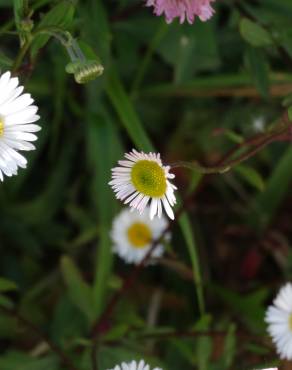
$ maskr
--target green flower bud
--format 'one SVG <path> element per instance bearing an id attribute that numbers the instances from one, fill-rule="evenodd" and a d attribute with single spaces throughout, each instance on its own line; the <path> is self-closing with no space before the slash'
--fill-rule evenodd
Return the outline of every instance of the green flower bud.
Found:
<path id="1" fill-rule="evenodd" d="M 80 84 L 83 84 L 93 80 L 98 77 L 103 73 L 104 69 L 104 68 L 99 61 L 95 60 L 91 60 L 79 61 L 71 62 L 66 66 L 66 72 L 72 74 L 74 74 L 75 81 Z"/>

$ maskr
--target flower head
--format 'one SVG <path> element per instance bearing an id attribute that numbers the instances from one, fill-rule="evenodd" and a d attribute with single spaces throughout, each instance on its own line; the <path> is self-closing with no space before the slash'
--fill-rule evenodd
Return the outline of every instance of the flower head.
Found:
<path id="1" fill-rule="evenodd" d="M 112 369 L 110 370 L 150 370 L 150 366 L 147 364 L 145 364 L 144 360 L 140 360 L 137 364 L 136 360 L 129 363 L 124 363 L 124 361 L 121 365 L 117 365 Z M 155 370 L 161 370 L 163 369 L 157 368 L 152 369 Z"/>
<path id="2" fill-rule="evenodd" d="M 112 169 L 112 179 L 109 183 L 116 194 L 117 199 L 123 200 L 125 204 L 129 204 L 130 208 L 137 209 L 142 214 L 149 201 L 151 200 L 149 211 L 151 220 L 157 214 L 160 219 L 162 212 L 162 204 L 169 218 L 174 219 L 174 214 L 171 207 L 177 202 L 173 191 L 177 188 L 168 180 L 176 177 L 169 173 L 170 166 L 163 166 L 160 158 L 160 154 L 139 152 L 132 150 L 132 152 L 125 154 L 126 160 L 119 161 L 120 167 L 116 167 Z"/>
<path id="3" fill-rule="evenodd" d="M 137 212 L 131 212 L 127 209 L 123 209 L 120 213 L 114 220 L 111 233 L 111 237 L 114 244 L 113 247 L 113 251 L 121 257 L 125 262 L 137 264 L 141 262 L 151 247 L 153 241 L 159 238 L 167 227 L 168 223 L 164 216 L 160 219 L 154 221 L 149 219 L 149 218 L 145 213 L 141 215 Z M 159 257 L 163 254 L 164 249 L 162 244 L 158 244 L 152 252 L 151 257 Z M 165 236 L 167 240 L 171 237 L 168 232 Z"/>
<path id="4" fill-rule="evenodd" d="M 267 310 L 265 320 L 268 325 L 268 331 L 271 336 L 274 343 L 280 356 L 280 358 L 290 360 L 292 359 L 292 283 L 288 283 L 281 288 L 276 298 L 273 303 Z"/>
<path id="5" fill-rule="evenodd" d="M 187 19 L 188 23 L 193 24 L 196 15 L 202 20 L 200 21 L 205 21 L 212 17 L 214 11 L 210 4 L 216 0 L 146 0 L 146 6 L 154 6 L 154 13 L 158 16 L 165 14 L 166 22 L 171 23 L 173 19 L 178 17 L 181 24 Z"/>
<path id="6" fill-rule="evenodd" d="M 37 136 L 32 133 L 39 131 L 41 127 L 32 123 L 41 118 L 36 114 L 38 109 L 36 105 L 32 105 L 34 101 L 29 94 L 22 94 L 24 87 L 19 85 L 19 81 L 17 77 L 12 78 L 10 72 L 5 72 L 0 78 L 0 180 L 3 181 L 4 175 L 8 176 L 17 175 L 18 167 L 25 168 L 27 164 L 27 160 L 22 155 L 17 152 L 20 150 L 27 151 L 36 149 L 31 142 L 37 140 Z"/>

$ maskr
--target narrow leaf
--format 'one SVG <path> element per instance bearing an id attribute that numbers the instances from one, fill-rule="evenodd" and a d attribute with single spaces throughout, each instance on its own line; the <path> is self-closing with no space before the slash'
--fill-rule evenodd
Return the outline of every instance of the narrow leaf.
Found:
<path id="1" fill-rule="evenodd" d="M 64 255 L 61 259 L 61 269 L 63 276 L 65 282 L 67 287 L 69 296 L 73 304 L 81 310 L 88 319 L 90 323 L 94 320 L 95 316 L 92 292 L 90 286 L 85 282 L 80 273 L 78 269 L 70 257 Z"/>
<path id="2" fill-rule="evenodd" d="M 245 41 L 246 41 L 251 45 L 256 47 L 260 47 L 273 45 L 273 41 L 268 31 L 266 31 L 263 27 L 247 18 L 243 18 L 240 22 L 240 32 Z"/>
<path id="3" fill-rule="evenodd" d="M 0 277 L 0 292 L 4 292 L 13 290 L 17 290 L 18 289 L 16 284 L 12 281 L 5 278 Z"/>
<path id="4" fill-rule="evenodd" d="M 242 178 L 244 180 L 249 184 L 254 187 L 258 190 L 263 191 L 265 186 L 264 181 L 261 175 L 253 168 L 249 166 L 242 164 L 235 167 L 234 166 L 234 171 L 239 174 Z"/>

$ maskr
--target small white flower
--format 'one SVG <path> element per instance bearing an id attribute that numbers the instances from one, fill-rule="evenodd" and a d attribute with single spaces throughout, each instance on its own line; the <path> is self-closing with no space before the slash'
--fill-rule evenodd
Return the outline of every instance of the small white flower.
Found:
<path id="1" fill-rule="evenodd" d="M 140 360 L 138 363 L 135 361 L 128 363 L 123 362 L 122 364 L 118 365 L 117 365 L 112 369 L 109 370 L 150 370 L 150 366 L 147 364 L 145 364 L 144 360 Z M 157 367 L 152 370 L 162 370 L 161 368 L 157 368 Z"/>
<path id="2" fill-rule="evenodd" d="M 254 119 L 253 124 L 254 131 L 259 132 L 264 132 L 265 128 L 265 118 L 262 116 L 258 116 L 258 117 Z"/>
<path id="3" fill-rule="evenodd" d="M 277 351 L 281 359 L 292 360 L 292 283 L 288 283 L 281 288 L 276 298 L 273 302 L 273 305 L 269 306 L 266 313 L 265 320 L 268 325 L 268 331 L 272 338 L 272 341 L 275 343 Z"/>
<path id="4" fill-rule="evenodd" d="M 32 123 L 41 118 L 36 114 L 38 109 L 36 105 L 32 105 L 34 101 L 29 94 L 22 94 L 24 87 L 19 85 L 19 81 L 17 77 L 11 77 L 11 72 L 5 72 L 0 78 L 0 180 L 3 181 L 4 175 L 8 176 L 17 175 L 18 167 L 26 168 L 27 160 L 17 151 L 21 150 L 26 151 L 34 150 L 35 146 L 30 142 L 37 140 L 37 136 L 32 133 L 39 131 L 41 127 Z"/>
<path id="5" fill-rule="evenodd" d="M 163 216 L 157 220 L 150 220 L 146 214 L 140 214 L 137 212 L 131 212 L 127 209 L 124 209 L 114 219 L 111 233 L 111 237 L 113 241 L 113 251 L 117 254 L 127 263 L 132 263 L 137 264 L 141 262 L 151 247 L 153 241 L 159 238 L 168 225 L 167 219 Z M 152 252 L 151 257 L 158 258 L 163 254 L 164 248 L 162 244 L 158 244 Z M 171 234 L 167 233 L 164 239 L 169 240 Z"/>
<path id="6" fill-rule="evenodd" d="M 142 214 L 149 201 L 151 200 L 150 211 L 150 220 L 156 215 L 160 218 L 162 214 L 162 204 L 169 218 L 174 219 L 174 214 L 172 208 L 176 202 L 174 191 L 176 188 L 168 179 L 174 179 L 175 175 L 169 173 L 170 166 L 163 166 L 160 158 L 160 154 L 139 152 L 133 149 L 131 152 L 124 155 L 127 160 L 119 160 L 120 167 L 116 167 L 112 169 L 112 179 L 109 183 L 116 194 L 117 199 L 123 200 L 125 204 L 129 204 L 131 208 L 136 209 Z"/>

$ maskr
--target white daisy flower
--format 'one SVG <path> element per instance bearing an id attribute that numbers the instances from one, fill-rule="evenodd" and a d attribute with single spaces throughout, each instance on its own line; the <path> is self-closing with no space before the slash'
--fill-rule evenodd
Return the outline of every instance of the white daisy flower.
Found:
<path id="1" fill-rule="evenodd" d="M 150 370 L 150 367 L 147 363 L 146 365 L 144 360 L 140 360 L 139 362 L 133 361 L 129 363 L 127 363 L 123 362 L 122 364 L 118 365 L 117 365 L 112 369 L 109 370 Z M 152 370 L 162 370 L 161 368 L 157 368 L 157 367 Z"/>
<path id="2" fill-rule="evenodd" d="M 9 176 L 16 175 L 19 167 L 26 168 L 27 160 L 17 151 L 21 150 L 26 151 L 34 150 L 35 146 L 30 142 L 37 140 L 37 136 L 33 133 L 41 130 L 40 126 L 32 123 L 41 118 L 36 114 L 39 107 L 32 105 L 34 101 L 29 94 L 22 94 L 24 87 L 19 85 L 19 81 L 17 77 L 11 77 L 11 72 L 5 72 L 0 78 L 0 180 L 3 181 L 4 175 Z"/>
<path id="3" fill-rule="evenodd" d="M 150 220 L 156 215 L 160 218 L 162 214 L 162 204 L 169 218 L 174 219 L 174 214 L 171 207 L 176 203 L 176 199 L 174 195 L 174 190 L 177 189 L 168 179 L 174 179 L 175 175 L 169 173 L 170 166 L 163 166 L 160 158 L 160 154 L 139 152 L 133 149 L 132 152 L 125 154 L 126 160 L 119 160 L 120 167 L 116 167 L 112 169 L 112 181 L 109 182 L 116 194 L 117 199 L 123 200 L 125 204 L 129 204 L 131 208 L 136 209 L 142 214 L 147 204 L 151 199 L 150 212 Z"/>
<path id="4" fill-rule="evenodd" d="M 164 216 L 161 218 L 154 221 L 149 219 L 149 217 L 145 214 L 140 214 L 137 212 L 130 212 L 129 209 L 123 209 L 120 213 L 114 220 L 111 232 L 111 236 L 113 243 L 113 251 L 117 254 L 127 263 L 139 264 L 148 252 L 151 247 L 153 241 L 159 238 L 167 227 L 168 223 Z M 162 244 L 158 244 L 155 248 L 152 253 L 151 257 L 158 258 L 163 254 L 164 248 Z M 168 232 L 165 237 L 166 241 L 170 239 L 170 235 Z"/>
<path id="5" fill-rule="evenodd" d="M 268 325 L 268 331 L 272 338 L 272 341 L 275 343 L 277 351 L 281 359 L 292 360 L 292 283 L 288 283 L 281 288 L 276 298 L 273 302 L 273 305 L 269 306 L 266 313 L 265 320 Z"/>

